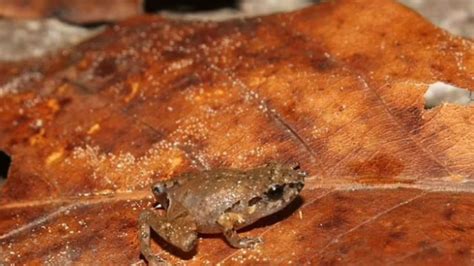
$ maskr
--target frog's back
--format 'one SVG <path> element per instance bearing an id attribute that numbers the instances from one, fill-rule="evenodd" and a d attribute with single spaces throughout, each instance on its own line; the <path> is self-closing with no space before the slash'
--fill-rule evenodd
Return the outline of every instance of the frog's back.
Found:
<path id="1" fill-rule="evenodd" d="M 247 201 L 259 195 L 255 187 L 258 182 L 249 176 L 248 172 L 230 169 L 222 169 L 220 170 L 206 171 L 188 176 L 177 189 L 170 191 L 170 195 L 173 199 L 181 204 L 194 218 L 201 233 L 216 233 L 221 231 L 217 223 L 217 219 L 227 210 L 238 204 L 242 201 Z"/>

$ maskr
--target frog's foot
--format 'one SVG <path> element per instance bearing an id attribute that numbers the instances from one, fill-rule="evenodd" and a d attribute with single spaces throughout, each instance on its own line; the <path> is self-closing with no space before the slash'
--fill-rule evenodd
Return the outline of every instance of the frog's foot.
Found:
<path id="1" fill-rule="evenodd" d="M 245 223 L 244 219 L 241 214 L 230 212 L 226 212 L 220 216 L 217 222 L 221 226 L 223 230 L 224 235 L 231 246 L 238 248 L 249 248 L 263 242 L 260 238 L 239 237 L 235 229 L 236 228 Z"/>
<path id="2" fill-rule="evenodd" d="M 160 257 L 155 255 L 151 255 L 147 257 L 146 257 L 149 266 L 171 266 L 171 264 L 164 260 Z"/>
<path id="3" fill-rule="evenodd" d="M 224 235 L 225 235 L 227 240 L 233 247 L 238 248 L 252 248 L 261 243 L 263 243 L 263 240 L 259 237 L 252 238 L 248 237 L 239 237 L 237 233 L 234 230 L 233 234 L 232 232 L 225 232 Z"/>

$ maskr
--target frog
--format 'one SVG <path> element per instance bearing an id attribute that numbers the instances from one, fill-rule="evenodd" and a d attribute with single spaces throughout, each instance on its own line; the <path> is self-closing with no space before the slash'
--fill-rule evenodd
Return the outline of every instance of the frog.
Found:
<path id="1" fill-rule="evenodd" d="M 166 265 L 166 261 L 151 251 L 150 238 L 151 228 L 161 238 L 168 243 L 185 252 L 190 252 L 195 248 L 199 234 L 223 234 L 228 243 L 235 248 L 251 248 L 263 242 L 260 237 L 240 237 L 237 230 L 252 224 L 264 217 L 274 214 L 288 205 L 297 197 L 303 188 L 307 173 L 300 168 L 299 164 L 269 163 L 259 167 L 245 170 L 229 168 L 206 170 L 199 172 L 188 172 L 167 180 L 161 181 L 152 186 L 152 191 L 157 203 L 155 207 L 143 211 L 139 217 L 139 240 L 141 252 L 150 265 Z M 160 215 L 157 209 L 164 209 L 166 214 Z"/>

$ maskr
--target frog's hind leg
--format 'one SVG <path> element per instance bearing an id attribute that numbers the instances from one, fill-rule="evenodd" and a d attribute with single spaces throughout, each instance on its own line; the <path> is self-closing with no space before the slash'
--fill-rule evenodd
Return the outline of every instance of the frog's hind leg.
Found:
<path id="1" fill-rule="evenodd" d="M 249 248 L 254 246 L 262 242 L 261 238 L 240 237 L 237 232 L 235 228 L 246 222 L 243 219 L 239 214 L 231 212 L 226 212 L 220 216 L 217 222 L 223 229 L 224 235 L 231 246 L 235 248 Z"/>
<path id="2" fill-rule="evenodd" d="M 146 210 L 140 215 L 139 222 L 139 235 L 141 251 L 142 253 L 149 263 L 160 264 L 166 263 L 163 259 L 153 254 L 150 245 L 150 227 L 162 238 L 167 242 L 186 252 L 192 250 L 196 244 L 197 236 L 196 228 L 194 220 L 186 213 L 182 213 L 178 216 L 173 218 L 161 216 L 154 210 Z"/>

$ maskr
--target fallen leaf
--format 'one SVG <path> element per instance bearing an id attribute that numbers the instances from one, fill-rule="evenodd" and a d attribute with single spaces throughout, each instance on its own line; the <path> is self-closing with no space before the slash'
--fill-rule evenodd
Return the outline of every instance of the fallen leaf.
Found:
<path id="1" fill-rule="evenodd" d="M 252 250 L 233 250 L 220 237 L 204 236 L 192 254 L 178 254 L 163 243 L 152 248 L 171 262 L 222 264 L 253 263 L 282 264 L 294 263 L 337 264 L 471 264 L 473 258 L 474 214 L 474 107 L 448 104 L 425 110 L 423 96 L 430 84 L 440 81 L 471 90 L 474 86 L 474 49 L 472 40 L 452 36 L 430 24 L 417 14 L 393 1 L 338 0 L 291 13 L 217 23 L 166 20 L 158 17 L 137 17 L 113 26 L 98 36 L 70 50 L 37 61 L 0 65 L 0 148 L 12 157 L 12 165 L 0 199 L 0 261 L 4 263 L 79 264 L 132 264 L 140 261 L 137 233 L 138 214 L 153 202 L 149 188 L 153 182 L 184 172 L 222 167 L 249 168 L 272 161 L 297 162 L 310 174 L 300 200 L 278 215 L 269 217 L 243 234 L 263 236 L 264 244 Z"/>

